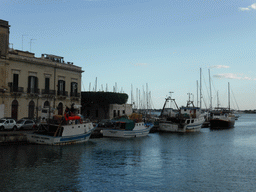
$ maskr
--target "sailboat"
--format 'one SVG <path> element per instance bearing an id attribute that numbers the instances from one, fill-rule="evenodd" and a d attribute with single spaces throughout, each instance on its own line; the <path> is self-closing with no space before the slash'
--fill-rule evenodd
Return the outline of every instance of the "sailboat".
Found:
<path id="1" fill-rule="evenodd" d="M 218 107 L 211 111 L 210 114 L 210 128 L 213 129 L 224 129 L 233 128 L 235 124 L 235 115 L 231 112 L 230 107 L 230 86 L 228 82 L 228 108 L 224 108 Z"/>

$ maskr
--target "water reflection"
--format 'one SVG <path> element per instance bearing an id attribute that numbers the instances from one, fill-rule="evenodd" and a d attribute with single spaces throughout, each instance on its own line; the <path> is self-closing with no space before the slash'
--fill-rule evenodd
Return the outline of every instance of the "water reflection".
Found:
<path id="1" fill-rule="evenodd" d="M 192 191 L 224 191 L 228 190 L 235 191 L 252 191 L 255 187 L 255 176 L 256 166 L 254 162 L 256 155 L 254 152 L 256 148 L 256 126 L 252 126 L 244 127 L 242 122 L 249 123 L 255 116 L 244 116 L 239 119 L 234 129 L 215 131 L 208 129 L 203 129 L 200 133 L 183 134 L 161 133 L 155 133 L 143 138 L 119 139 L 106 138 L 92 139 L 87 143 L 78 145 L 56 146 L 27 145 L 19 146 L 8 146 L 0 147 L 0 175 L 2 179 L 0 186 L 1 191 Z"/>

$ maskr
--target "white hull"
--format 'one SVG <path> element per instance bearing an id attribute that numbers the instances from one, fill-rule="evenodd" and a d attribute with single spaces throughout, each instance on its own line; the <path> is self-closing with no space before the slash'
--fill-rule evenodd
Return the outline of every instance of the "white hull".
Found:
<path id="1" fill-rule="evenodd" d="M 205 120 L 203 119 L 201 119 L 197 121 L 198 122 L 187 124 L 180 124 L 174 123 L 170 121 L 160 122 L 159 125 L 159 129 L 160 131 L 169 132 L 199 132 L 201 130 L 202 124 L 203 124 Z"/>
<path id="2" fill-rule="evenodd" d="M 146 126 L 136 127 L 132 130 L 126 130 L 114 129 L 110 129 L 106 128 L 102 129 L 103 138 L 104 137 L 116 137 L 125 138 L 140 137 L 147 136 L 149 132 L 153 126 L 154 125 L 147 127 Z"/>
<path id="3" fill-rule="evenodd" d="M 71 144 L 87 142 L 89 139 L 92 133 L 96 127 L 93 127 L 92 123 L 85 123 L 83 124 L 67 125 L 63 125 L 63 131 L 62 136 L 51 136 L 43 134 L 38 133 L 34 132 L 36 133 L 27 134 L 27 140 L 31 143 L 41 144 L 52 145 L 60 145 Z"/>

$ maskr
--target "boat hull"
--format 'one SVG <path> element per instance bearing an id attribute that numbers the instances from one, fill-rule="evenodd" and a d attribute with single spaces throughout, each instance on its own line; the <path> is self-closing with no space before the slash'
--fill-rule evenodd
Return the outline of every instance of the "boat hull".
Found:
<path id="1" fill-rule="evenodd" d="M 30 143 L 40 144 L 51 145 L 61 145 L 72 144 L 86 142 L 88 141 L 91 135 L 91 133 L 66 137 L 60 137 L 48 136 L 39 134 L 35 134 L 31 133 L 33 134 L 27 134 L 27 138 Z"/>
<path id="2" fill-rule="evenodd" d="M 165 121 L 167 122 L 160 122 L 159 125 L 159 130 L 165 132 L 199 132 L 201 129 L 202 125 L 204 121 L 200 121 L 196 123 L 190 124 L 181 124 Z"/>
<path id="3" fill-rule="evenodd" d="M 104 137 L 116 137 L 125 138 L 140 137 L 147 136 L 150 130 L 153 126 L 153 125 L 144 129 L 138 130 L 126 130 L 110 129 L 106 128 L 102 129 L 103 138 Z"/>
<path id="4" fill-rule="evenodd" d="M 217 119 L 214 119 L 210 120 L 210 128 L 213 129 L 225 129 L 234 128 L 235 121 L 233 120 L 229 120 Z"/>
<path id="5" fill-rule="evenodd" d="M 97 127 L 93 127 L 83 133 L 77 134 L 67 135 L 67 134 L 64 136 L 51 136 L 35 132 L 33 133 L 27 134 L 27 138 L 28 142 L 37 144 L 52 145 L 62 145 L 79 143 L 83 143 L 88 141 L 92 133 L 95 129 Z"/>

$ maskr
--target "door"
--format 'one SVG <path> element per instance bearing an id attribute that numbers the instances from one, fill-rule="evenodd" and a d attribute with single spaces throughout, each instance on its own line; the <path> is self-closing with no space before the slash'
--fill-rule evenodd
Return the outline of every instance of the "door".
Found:
<path id="1" fill-rule="evenodd" d="M 13 100 L 12 105 L 12 112 L 11 117 L 16 120 L 17 120 L 18 114 L 18 101 L 17 100 Z"/>
<path id="2" fill-rule="evenodd" d="M 35 105 L 34 101 L 30 101 L 29 103 L 28 116 L 28 117 L 33 119 L 34 117 L 34 111 Z"/>

